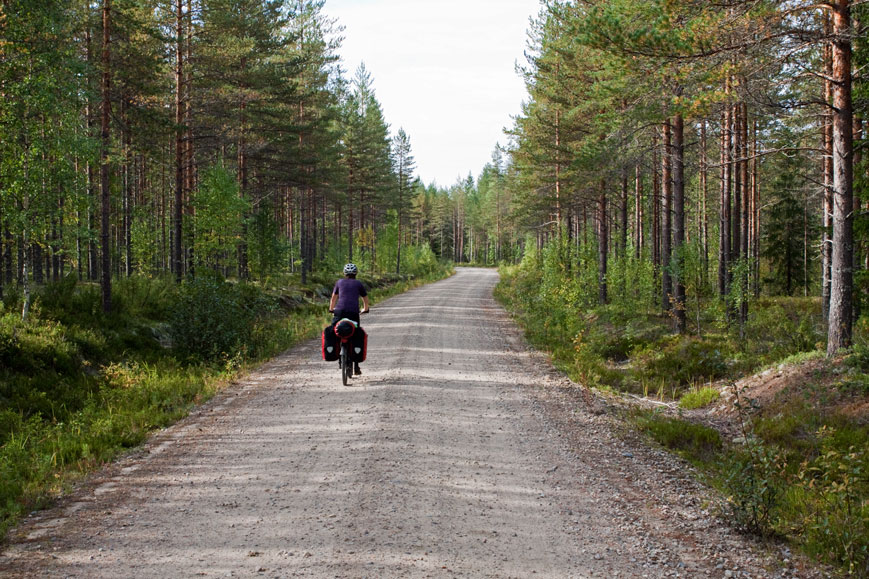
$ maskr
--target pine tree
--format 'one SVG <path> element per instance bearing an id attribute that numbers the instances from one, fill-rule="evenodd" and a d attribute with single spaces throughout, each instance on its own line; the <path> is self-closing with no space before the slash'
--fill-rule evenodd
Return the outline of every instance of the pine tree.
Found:
<path id="1" fill-rule="evenodd" d="M 393 207 L 396 212 L 397 234 L 397 249 L 396 274 L 401 274 L 401 259 L 402 241 L 404 232 L 403 227 L 407 212 L 410 206 L 412 188 L 414 183 L 413 174 L 415 167 L 415 161 L 411 151 L 410 138 L 401 127 L 393 140 L 392 151 L 394 170 L 396 177 L 396 193 Z"/>

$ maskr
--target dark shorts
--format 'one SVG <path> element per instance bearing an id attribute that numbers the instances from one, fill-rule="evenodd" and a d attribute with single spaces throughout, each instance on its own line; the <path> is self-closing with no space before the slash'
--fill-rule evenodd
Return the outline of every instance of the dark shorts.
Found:
<path id="1" fill-rule="evenodd" d="M 354 312 L 336 309 L 333 315 L 332 325 L 341 320 L 345 318 L 355 322 L 361 326 L 360 318 L 360 314 L 358 311 Z"/>

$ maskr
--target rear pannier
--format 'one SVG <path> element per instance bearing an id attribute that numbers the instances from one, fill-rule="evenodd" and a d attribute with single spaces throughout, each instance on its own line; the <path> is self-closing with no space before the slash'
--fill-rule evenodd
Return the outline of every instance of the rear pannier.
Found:
<path id="1" fill-rule="evenodd" d="M 351 346 L 350 355 L 351 360 L 355 362 L 364 362 L 367 355 L 367 334 L 362 327 L 357 327 L 349 342 Z"/>
<path id="2" fill-rule="evenodd" d="M 325 361 L 334 361 L 338 360 L 340 352 L 340 338 L 336 335 L 334 326 L 330 325 L 324 329 L 321 337 L 322 351 L 322 356 Z"/>

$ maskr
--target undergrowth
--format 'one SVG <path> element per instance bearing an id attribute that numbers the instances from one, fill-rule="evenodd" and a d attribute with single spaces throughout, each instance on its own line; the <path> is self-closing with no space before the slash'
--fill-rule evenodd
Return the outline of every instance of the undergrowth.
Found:
<path id="1" fill-rule="evenodd" d="M 551 354 L 554 364 L 576 381 L 599 389 L 679 401 L 680 416 L 661 411 L 639 411 L 631 417 L 637 428 L 699 468 L 702 477 L 722 492 L 721 515 L 746 532 L 766 537 L 783 537 L 817 559 L 834 565 L 850 576 L 869 578 L 869 425 L 836 410 L 835 402 L 869 395 L 869 322 L 862 318 L 855 326 L 855 345 L 842 364 L 822 366 L 784 398 L 764 407 L 740 398 L 741 435 L 734 440 L 723 439 L 716 429 L 688 420 L 687 411 L 713 404 L 721 392 L 715 383 L 727 383 L 764 369 L 823 360 L 823 337 L 819 301 L 807 298 L 762 298 L 751 301 L 748 321 L 742 330 L 728 324 L 726 310 L 715 297 L 689 300 L 689 332 L 681 335 L 674 331 L 673 321 L 661 313 L 649 281 L 625 284 L 607 307 L 596 304 L 596 280 L 584 279 L 584 272 L 560 269 L 547 247 L 540 253 L 530 252 L 520 266 L 501 268 L 502 279 L 495 296 L 511 311 L 534 346 Z"/>

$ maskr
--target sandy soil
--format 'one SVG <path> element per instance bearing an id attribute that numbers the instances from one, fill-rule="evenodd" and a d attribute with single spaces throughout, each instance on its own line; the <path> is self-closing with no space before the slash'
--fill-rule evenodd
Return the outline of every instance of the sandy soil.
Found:
<path id="1" fill-rule="evenodd" d="M 363 376 L 342 387 L 337 365 L 319 359 L 319 343 L 311 342 L 285 353 L 193 413 L 189 418 L 158 434 L 142 449 L 100 472 L 55 508 L 33 515 L 11 535 L 11 544 L 0 559 L 0 576 L 31 577 L 560 577 L 815 577 L 814 573 L 794 564 L 780 546 L 764 552 L 710 515 L 711 498 L 673 457 L 619 435 L 603 401 L 590 399 L 525 346 L 518 331 L 490 295 L 498 276 L 490 270 L 461 269 L 454 277 L 383 302 L 363 321 L 371 336 Z"/>

